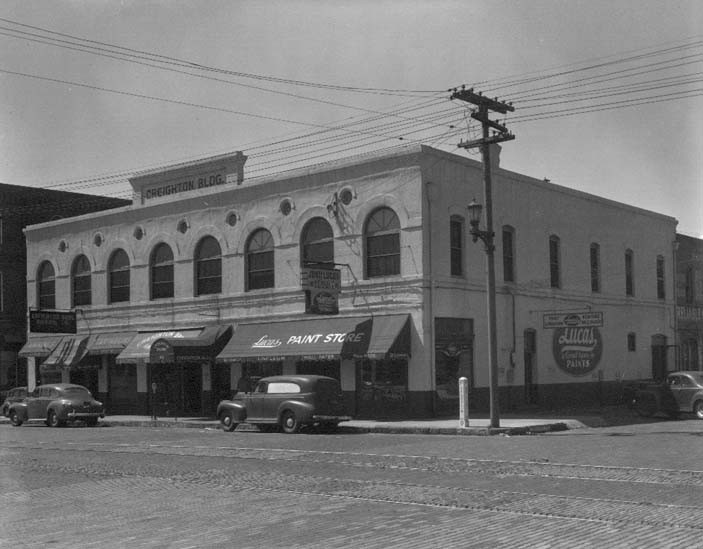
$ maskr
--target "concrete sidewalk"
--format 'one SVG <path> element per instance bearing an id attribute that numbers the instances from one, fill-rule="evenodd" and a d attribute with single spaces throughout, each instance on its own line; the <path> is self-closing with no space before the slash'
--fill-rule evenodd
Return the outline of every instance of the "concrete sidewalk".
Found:
<path id="1" fill-rule="evenodd" d="M 339 423 L 339 433 L 447 434 L 452 435 L 526 435 L 582 428 L 599 424 L 597 419 L 585 423 L 579 419 L 527 418 L 509 417 L 501 418 L 499 428 L 491 428 L 489 419 L 484 417 L 474 419 L 470 418 L 468 427 L 462 428 L 458 419 L 398 420 L 394 421 L 355 420 Z M 185 418 L 159 417 L 155 419 L 148 416 L 130 416 L 113 415 L 104 417 L 100 424 L 107 426 L 172 427 L 181 427 L 207 429 L 220 429 L 219 422 L 213 418 Z M 243 424 L 237 430 L 256 430 L 256 427 Z"/>

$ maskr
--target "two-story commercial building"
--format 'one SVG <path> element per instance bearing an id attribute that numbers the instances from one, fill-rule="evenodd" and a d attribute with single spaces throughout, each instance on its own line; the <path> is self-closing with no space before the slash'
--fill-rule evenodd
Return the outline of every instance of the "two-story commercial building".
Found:
<path id="1" fill-rule="evenodd" d="M 244 178 L 244 156 L 239 152 L 133 177 L 133 206 L 27 227 L 29 304 L 42 309 L 68 309 L 76 312 L 77 334 L 32 334 L 23 353 L 35 363 L 28 373 L 29 386 L 50 376 L 84 382 L 106 401 L 110 413 L 206 414 L 242 380 L 275 373 L 320 373 L 338 377 L 355 417 L 411 417 L 456 414 L 459 376 L 470 380 L 472 408 L 487 409 L 489 384 L 484 246 L 471 243 L 466 206 L 483 192 L 481 163 L 424 146 L 410 146 L 252 180 Z M 493 167 L 494 223 L 496 229 L 498 373 L 501 407 L 586 405 L 617 399 L 624 380 L 646 378 L 673 365 L 675 219 L 501 169 Z"/>

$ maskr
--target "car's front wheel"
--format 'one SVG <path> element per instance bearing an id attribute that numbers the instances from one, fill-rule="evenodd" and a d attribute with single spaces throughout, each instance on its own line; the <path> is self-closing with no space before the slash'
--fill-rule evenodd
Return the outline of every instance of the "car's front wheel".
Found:
<path id="1" fill-rule="evenodd" d="M 64 424 L 63 423 L 59 418 L 55 411 L 50 411 L 47 420 L 48 425 L 51 427 L 60 427 Z"/>
<path id="2" fill-rule="evenodd" d="M 14 410 L 10 412 L 10 421 L 13 426 L 18 426 L 22 425 L 23 421 L 22 420 L 19 416 L 17 412 L 17 411 Z"/>
<path id="3" fill-rule="evenodd" d="M 300 423 L 297 418 L 294 412 L 289 410 L 283 412 L 281 419 L 281 426 L 284 433 L 291 434 L 297 433 L 300 429 Z"/>
<path id="4" fill-rule="evenodd" d="M 694 403 L 693 410 L 695 414 L 698 419 L 703 419 L 703 400 L 698 400 Z"/>
<path id="5" fill-rule="evenodd" d="M 234 415 L 234 412 L 230 411 L 226 411 L 220 415 L 220 422 L 223 430 L 227 432 L 231 432 L 235 430 L 238 424 Z"/>

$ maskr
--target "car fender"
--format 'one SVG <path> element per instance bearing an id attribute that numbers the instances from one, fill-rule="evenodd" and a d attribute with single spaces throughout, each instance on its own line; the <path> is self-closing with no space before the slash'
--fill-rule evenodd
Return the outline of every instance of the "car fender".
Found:
<path id="1" fill-rule="evenodd" d="M 13 412 L 13 411 L 17 413 L 18 417 L 23 421 L 27 421 L 28 417 L 28 412 L 26 403 L 21 402 L 15 403 L 10 406 L 8 410 L 8 418 Z"/>
<path id="2" fill-rule="evenodd" d="M 225 412 L 234 412 L 234 417 L 237 422 L 242 422 L 246 420 L 247 414 L 245 406 L 239 403 L 230 401 L 219 402 L 216 413 L 218 418 Z"/>
<path id="3" fill-rule="evenodd" d="M 278 406 L 277 416 L 280 422 L 281 414 L 286 410 L 290 410 L 294 412 L 301 423 L 305 423 L 311 421 L 313 413 L 313 407 L 310 403 L 293 400 L 284 401 Z"/>

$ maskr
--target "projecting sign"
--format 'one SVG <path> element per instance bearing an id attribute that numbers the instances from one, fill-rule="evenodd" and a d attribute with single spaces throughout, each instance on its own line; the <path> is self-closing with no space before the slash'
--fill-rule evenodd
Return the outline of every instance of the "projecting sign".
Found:
<path id="1" fill-rule="evenodd" d="M 603 327 L 603 312 L 563 312 L 561 313 L 548 313 L 543 315 L 543 328 L 550 329 L 574 327 Z"/>
<path id="2" fill-rule="evenodd" d="M 306 312 L 317 314 L 338 314 L 338 296 L 341 291 L 341 272 L 337 269 L 318 269 L 305 267 L 301 270 L 301 285 L 306 294 Z"/>
<path id="3" fill-rule="evenodd" d="M 35 310 L 30 309 L 29 314 L 30 332 L 39 333 L 77 333 L 76 320 L 76 311 Z"/>

